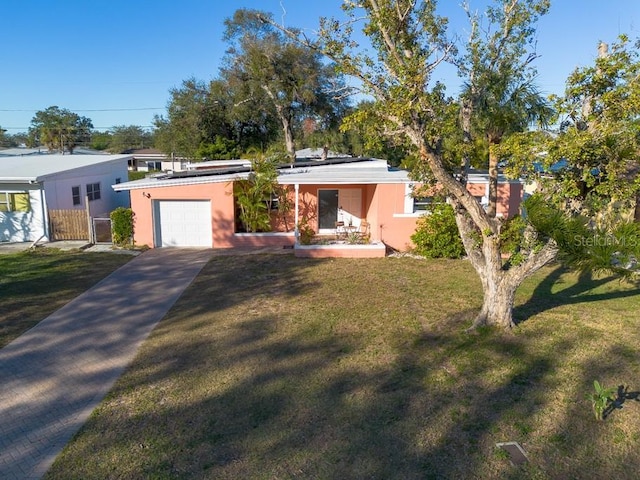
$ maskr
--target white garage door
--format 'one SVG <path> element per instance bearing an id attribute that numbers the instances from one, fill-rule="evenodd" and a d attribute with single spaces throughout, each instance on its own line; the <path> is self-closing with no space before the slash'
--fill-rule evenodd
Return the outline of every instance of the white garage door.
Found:
<path id="1" fill-rule="evenodd" d="M 154 201 L 155 241 L 156 246 L 165 247 L 169 246 L 184 247 L 212 247 L 212 237 L 211 206 L 210 201 L 169 200 Z"/>

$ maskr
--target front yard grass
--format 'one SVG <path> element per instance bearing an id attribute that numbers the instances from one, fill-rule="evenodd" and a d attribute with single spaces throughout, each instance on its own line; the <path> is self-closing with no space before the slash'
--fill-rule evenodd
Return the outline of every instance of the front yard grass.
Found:
<path id="1" fill-rule="evenodd" d="M 67 252 L 54 249 L 45 248 L 20 253 L 0 255 L 0 349 L 25 331 L 29 329 L 131 259 L 131 256 L 106 253 L 93 253 L 76 251 Z"/>
<path id="2" fill-rule="evenodd" d="M 640 469 L 640 404 L 631 396 L 603 421 L 596 421 L 587 398 L 595 378 L 605 386 L 628 385 L 630 393 L 640 390 L 639 289 L 614 279 L 579 276 L 552 266 L 526 282 L 517 296 L 516 318 L 524 320 L 512 334 L 485 329 L 475 334 L 463 333 L 481 302 L 480 285 L 469 264 L 463 261 L 419 260 L 408 258 L 311 260 L 279 255 L 214 257 L 144 344 L 132 365 L 48 472 L 47 479 L 155 478 L 160 479 L 495 479 L 636 478 Z M 496 442 L 518 441 L 528 453 L 529 462 L 516 468 L 496 446 Z"/>

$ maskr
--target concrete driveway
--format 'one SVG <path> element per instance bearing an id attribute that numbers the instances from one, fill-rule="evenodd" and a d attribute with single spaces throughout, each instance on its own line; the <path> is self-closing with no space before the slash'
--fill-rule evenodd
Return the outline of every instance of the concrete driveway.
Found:
<path id="1" fill-rule="evenodd" d="M 144 252 L 9 344 L 0 350 L 0 479 L 40 479 L 61 450 L 86 420 L 134 357 L 138 348 L 212 256 L 213 250 L 173 249 L 162 248 Z"/>

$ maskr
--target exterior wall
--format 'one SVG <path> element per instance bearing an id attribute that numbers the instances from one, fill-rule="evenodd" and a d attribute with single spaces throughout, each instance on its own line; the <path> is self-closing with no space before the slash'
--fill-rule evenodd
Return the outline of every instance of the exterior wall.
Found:
<path id="1" fill-rule="evenodd" d="M 48 240 L 45 229 L 46 222 L 45 220 L 46 216 L 44 208 L 45 201 L 44 196 L 44 192 L 40 190 L 39 186 L 28 187 L 25 185 L 1 185 L 0 190 L 8 192 L 14 192 L 18 193 L 29 192 L 30 211 L 26 212 L 0 212 L 0 242 L 34 242 L 43 238 Z"/>
<path id="2" fill-rule="evenodd" d="M 230 183 L 216 183 L 212 184 L 185 185 L 130 190 L 131 207 L 135 213 L 134 234 L 135 244 L 154 247 L 153 202 L 161 200 L 211 200 L 212 230 L 213 246 L 222 248 L 233 246 L 229 238 L 233 237 L 234 225 L 232 186 Z"/>
<path id="3" fill-rule="evenodd" d="M 293 205 L 286 227 L 280 222 L 273 221 L 276 232 L 255 234 L 235 233 L 235 220 L 232 182 L 222 183 L 200 184 L 145 188 L 130 191 L 131 205 L 136 215 L 134 236 L 136 244 L 154 247 L 153 200 L 210 200 L 211 206 L 213 248 L 276 246 L 291 247 L 295 242 Z M 413 212 L 413 203 L 406 183 L 370 185 L 299 185 L 298 220 L 305 219 L 314 231 L 318 232 L 318 189 L 360 189 L 362 194 L 361 218 L 370 222 L 370 241 L 383 243 L 396 250 L 404 251 L 413 247 L 410 238 L 415 231 L 418 219 L 422 216 L 422 212 Z M 507 216 L 517 212 L 523 187 L 517 183 L 499 185 L 500 202 L 497 213 Z M 355 250 L 336 251 L 333 256 L 355 256 L 372 254 L 364 249 L 359 253 Z M 469 184 L 469 189 L 474 195 L 483 196 L 485 191 L 485 184 Z M 306 252 L 297 254 L 307 256 L 326 255 Z M 294 194 L 292 186 L 292 200 Z"/>
<path id="4" fill-rule="evenodd" d="M 233 191 L 233 183 L 214 183 L 210 184 L 185 185 L 130 190 L 131 204 L 132 208 L 135 213 L 134 238 L 136 244 L 154 247 L 154 237 L 153 202 L 161 200 L 209 200 L 211 204 L 211 209 L 213 248 L 224 248 L 258 246 L 292 246 L 295 242 L 294 231 L 285 232 L 254 234 L 235 233 L 235 225 Z"/>
<path id="5" fill-rule="evenodd" d="M 377 211 L 377 218 L 373 221 L 371 226 L 372 238 L 374 238 L 374 232 L 376 232 L 375 238 L 380 240 L 395 250 L 405 251 L 412 248 L 410 237 L 415 231 L 416 227 L 416 223 L 420 215 L 406 210 L 406 202 L 407 190 L 405 184 L 383 184 L 377 186 L 375 191 L 373 208 Z"/>
<path id="6" fill-rule="evenodd" d="M 89 202 L 90 215 L 94 217 L 108 216 L 111 211 L 118 207 L 130 207 L 129 199 L 126 192 L 115 192 L 111 187 L 119 178 L 121 182 L 126 182 L 128 178 L 127 160 L 116 162 L 108 162 L 83 168 L 76 169 L 47 177 L 43 182 L 46 195 L 48 209 L 86 209 L 85 203 L 86 199 L 86 184 L 100 183 L 100 199 Z M 80 187 L 81 200 L 79 205 L 73 205 L 72 190 L 74 186 Z"/>
<path id="7" fill-rule="evenodd" d="M 498 184 L 498 198 L 496 208 L 496 214 L 498 217 L 509 218 L 519 213 L 520 204 L 522 200 L 523 186 L 521 183 L 513 182 L 504 182 Z M 477 197 L 482 197 L 488 194 L 488 182 L 478 182 L 468 184 L 468 189 L 471 194 Z"/>
<path id="8" fill-rule="evenodd" d="M 329 184 L 322 184 L 318 185 L 300 185 L 299 192 L 300 196 L 299 203 L 299 216 L 300 220 L 306 218 L 309 225 L 316 233 L 319 231 L 318 218 L 318 190 L 336 190 L 340 191 L 347 190 L 359 190 L 361 193 L 361 198 L 359 208 L 359 212 L 348 212 L 345 208 L 344 216 L 348 218 L 352 218 L 355 226 L 359 226 L 361 220 L 365 219 L 369 221 L 367 215 L 368 211 L 367 192 L 367 186 L 354 184 L 337 185 Z"/>
<path id="9" fill-rule="evenodd" d="M 318 219 L 317 192 L 321 189 L 343 189 L 352 188 L 362 190 L 361 218 L 367 220 L 370 225 L 370 237 L 372 242 L 383 242 L 395 249 L 404 250 L 410 248 L 410 236 L 415 230 L 418 215 L 405 215 L 405 184 L 357 185 L 300 185 L 299 215 L 301 219 L 306 217 L 310 226 L 314 231 L 318 232 Z"/>
<path id="10" fill-rule="evenodd" d="M 508 206 L 508 213 L 507 217 L 509 218 L 520 213 L 521 204 L 524 198 L 524 185 L 521 183 L 509 183 Z"/>
<path id="11" fill-rule="evenodd" d="M 309 258 L 377 258 L 386 256 L 386 249 L 384 243 L 378 242 L 377 244 L 361 245 L 343 245 L 339 244 L 333 245 L 296 245 L 294 253 L 296 257 Z"/>

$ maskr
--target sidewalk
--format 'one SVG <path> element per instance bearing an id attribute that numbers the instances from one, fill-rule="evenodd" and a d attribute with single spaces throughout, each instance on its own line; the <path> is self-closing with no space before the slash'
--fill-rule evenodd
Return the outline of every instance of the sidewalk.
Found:
<path id="1" fill-rule="evenodd" d="M 83 424 L 133 358 L 138 348 L 212 256 L 212 250 L 173 249 L 162 248 L 144 252 L 11 343 L 0 350 L 0 479 L 38 479 L 42 477 L 64 446 Z"/>

